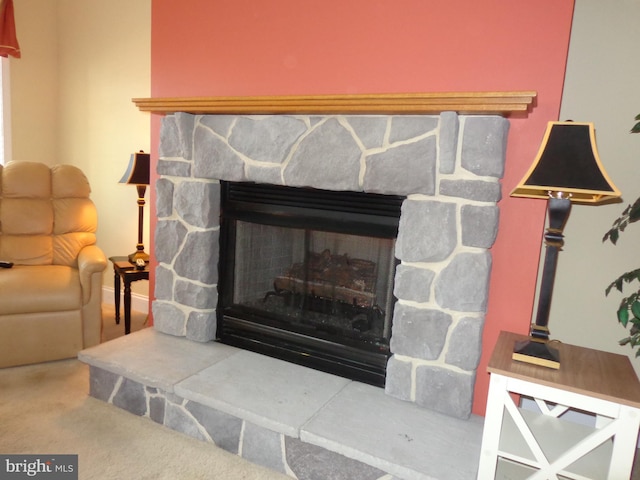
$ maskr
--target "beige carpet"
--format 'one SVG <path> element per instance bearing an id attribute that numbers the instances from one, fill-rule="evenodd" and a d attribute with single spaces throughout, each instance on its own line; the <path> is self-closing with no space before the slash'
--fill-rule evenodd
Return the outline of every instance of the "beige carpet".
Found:
<path id="1" fill-rule="evenodd" d="M 29 366 L 0 369 L 0 454 L 79 454 L 79 479 L 158 479 L 273 480 L 290 478 L 250 463 L 213 445 L 196 440 L 157 424 L 148 419 L 136 416 L 88 396 L 88 366 L 74 359 Z M 104 338 L 111 339 L 123 334 L 123 323 L 116 326 L 113 320 L 113 307 L 104 306 Z M 134 314 L 132 324 L 133 331 L 144 328 L 145 315 Z"/>

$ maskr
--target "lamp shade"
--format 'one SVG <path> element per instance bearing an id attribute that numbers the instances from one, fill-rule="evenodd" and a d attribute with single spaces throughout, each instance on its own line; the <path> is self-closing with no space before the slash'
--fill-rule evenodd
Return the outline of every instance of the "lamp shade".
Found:
<path id="1" fill-rule="evenodd" d="M 127 169 L 118 183 L 141 185 L 149 185 L 150 181 L 150 154 L 140 151 L 131 155 Z"/>
<path id="2" fill-rule="evenodd" d="M 564 122 L 549 122 L 539 151 L 528 172 L 510 195 L 516 197 L 547 198 L 554 193 L 563 193 L 575 203 L 598 203 L 620 197 L 621 193 L 611 181 L 601 163 L 596 146 L 594 125 L 590 123 Z"/>

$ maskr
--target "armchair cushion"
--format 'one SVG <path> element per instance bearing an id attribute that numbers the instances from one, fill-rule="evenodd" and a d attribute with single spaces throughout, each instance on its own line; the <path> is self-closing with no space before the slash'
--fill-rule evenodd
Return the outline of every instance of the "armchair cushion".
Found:
<path id="1" fill-rule="evenodd" d="M 82 247 L 96 244 L 97 212 L 93 202 L 89 199 L 90 187 L 87 179 L 78 168 L 70 165 L 58 165 L 51 168 L 44 164 L 33 162 L 11 162 L 2 169 L 2 181 L 0 185 L 0 259 L 12 261 L 16 264 L 27 265 L 58 265 L 77 266 L 77 258 Z"/>
<path id="2" fill-rule="evenodd" d="M 56 265 L 43 266 L 39 265 L 29 266 L 18 265 L 9 270 L 0 270 L 0 287 L 2 302 L 0 302 L 0 315 L 37 313 L 51 311 L 68 311 L 79 310 L 82 306 L 82 290 L 77 269 L 71 267 Z"/>

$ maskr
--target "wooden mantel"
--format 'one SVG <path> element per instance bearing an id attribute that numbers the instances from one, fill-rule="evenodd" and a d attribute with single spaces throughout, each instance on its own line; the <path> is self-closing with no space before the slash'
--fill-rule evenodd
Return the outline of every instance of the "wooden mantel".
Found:
<path id="1" fill-rule="evenodd" d="M 273 96 L 219 97 L 140 98 L 131 99 L 141 111 L 168 114 L 178 112 L 185 112 L 195 114 L 390 114 L 434 114 L 446 111 L 455 111 L 461 114 L 498 114 L 506 116 L 518 112 L 526 112 L 532 106 L 537 93 L 532 91 L 517 91 L 515 92 L 471 92 L 435 93 L 315 95 Z"/>

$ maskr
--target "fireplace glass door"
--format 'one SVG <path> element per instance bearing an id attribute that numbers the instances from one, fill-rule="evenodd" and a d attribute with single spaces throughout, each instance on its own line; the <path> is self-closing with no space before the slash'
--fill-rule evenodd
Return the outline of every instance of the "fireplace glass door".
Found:
<path id="1" fill-rule="evenodd" d="M 224 342 L 369 383 L 383 385 L 390 338 L 394 302 L 393 285 L 396 263 L 394 249 L 401 198 L 339 192 L 322 192 L 315 190 L 245 184 L 226 184 L 223 188 L 221 245 L 219 323 L 220 339 Z M 383 203 L 382 215 L 378 203 Z"/>

